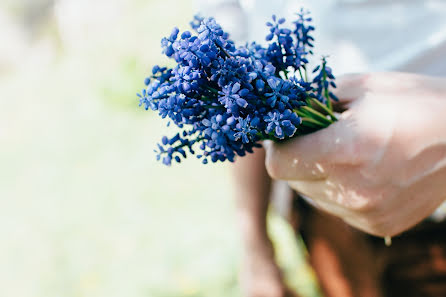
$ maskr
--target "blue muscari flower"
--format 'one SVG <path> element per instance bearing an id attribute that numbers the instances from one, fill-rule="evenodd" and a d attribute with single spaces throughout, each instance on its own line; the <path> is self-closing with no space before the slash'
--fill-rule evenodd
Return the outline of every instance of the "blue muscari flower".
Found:
<path id="1" fill-rule="evenodd" d="M 254 66 L 249 59 L 241 57 L 233 57 L 225 59 L 220 57 L 213 61 L 210 72 L 211 73 L 210 80 L 217 82 L 219 87 L 223 87 L 231 83 L 237 82 L 241 84 L 246 88 L 251 88 L 250 82 L 255 78 L 252 73 L 254 70 Z"/>
<path id="2" fill-rule="evenodd" d="M 332 88 L 336 88 L 336 84 L 334 83 L 335 77 L 332 72 L 332 69 L 326 65 L 327 63 L 326 58 L 323 56 L 321 65 L 316 66 L 312 73 L 318 73 L 313 79 L 313 84 L 316 86 L 314 95 L 313 96 L 321 102 L 325 102 L 330 99 L 330 98 L 336 101 L 339 99 L 329 90 L 330 84 Z M 329 98 L 326 97 L 327 93 Z"/>
<path id="3" fill-rule="evenodd" d="M 173 95 L 165 99 L 161 100 L 160 101 L 158 107 L 159 115 L 163 118 L 168 117 L 173 120 L 176 125 L 181 124 L 182 118 L 181 109 L 182 111 L 182 106 L 186 100 L 186 96 L 184 94 L 180 94 L 178 95 Z"/>
<path id="4" fill-rule="evenodd" d="M 263 92 L 265 88 L 265 81 L 261 79 L 257 79 L 255 83 L 256 88 L 257 90 L 260 94 L 263 93 Z"/>
<path id="5" fill-rule="evenodd" d="M 191 28 L 195 31 L 199 28 L 201 24 L 204 19 L 205 18 L 198 14 L 196 15 L 195 15 L 193 19 L 190 23 Z"/>
<path id="6" fill-rule="evenodd" d="M 312 31 L 315 29 L 312 25 L 308 25 L 306 24 L 312 21 L 311 17 L 308 16 L 309 12 L 303 9 L 301 9 L 301 10 L 298 14 L 297 12 L 298 19 L 294 22 L 295 26 L 294 32 L 293 32 L 297 38 L 298 42 L 298 46 L 304 48 L 311 48 L 314 46 L 313 43 L 314 39 L 311 35 Z"/>
<path id="7" fill-rule="evenodd" d="M 147 93 L 145 89 L 144 89 L 140 92 L 142 93 L 137 93 L 137 95 L 139 98 L 139 106 L 145 105 L 144 106 L 144 107 L 147 111 L 150 107 L 152 110 L 156 110 L 156 106 L 147 98 Z"/>
<path id="8" fill-rule="evenodd" d="M 283 18 L 277 19 L 275 15 L 273 15 L 272 20 L 273 18 L 273 22 L 267 22 L 266 25 L 271 28 L 270 29 L 270 33 L 266 36 L 266 41 L 271 41 L 276 35 L 278 39 L 279 38 L 283 35 L 289 35 L 291 34 L 291 30 L 286 28 L 280 28 L 280 25 L 282 25 L 286 22 L 285 18 Z"/>
<path id="9" fill-rule="evenodd" d="M 261 45 L 254 42 L 247 44 L 246 49 L 248 52 L 250 57 L 251 57 L 256 61 L 265 61 L 266 63 L 266 54 L 267 50 Z"/>
<path id="10" fill-rule="evenodd" d="M 234 135 L 235 140 L 237 140 L 241 139 L 244 144 L 247 144 L 251 142 L 255 137 L 258 132 L 258 131 L 251 126 L 251 120 L 249 116 L 244 119 L 243 118 L 239 118 L 238 123 L 236 126 L 236 131 L 237 131 Z"/>
<path id="11" fill-rule="evenodd" d="M 291 137 L 296 133 L 297 127 L 300 123 L 300 118 L 294 113 L 288 109 L 283 113 L 278 112 L 280 111 L 274 110 L 268 113 L 264 120 L 267 124 L 265 132 L 268 134 L 273 133 L 275 137 L 279 139 L 283 139 L 287 137 Z"/>
<path id="12" fill-rule="evenodd" d="M 192 36 L 190 32 L 187 31 L 182 34 L 181 38 L 173 43 L 173 47 L 175 52 L 174 56 L 177 63 L 188 66 L 196 68 L 209 67 L 210 63 L 220 54 L 220 50 L 215 43 L 210 40 L 201 40 L 196 36 Z"/>
<path id="13" fill-rule="evenodd" d="M 217 24 L 214 18 L 207 18 L 202 21 L 200 26 L 197 30 L 198 34 L 199 32 L 198 38 L 203 41 L 207 41 L 208 40 L 215 43 L 218 46 L 223 47 L 224 45 L 224 32 L 219 24 Z"/>
<path id="14" fill-rule="evenodd" d="M 200 71 L 189 66 L 184 66 L 182 67 L 175 67 L 173 70 L 174 79 L 171 80 L 179 92 L 189 93 L 195 91 L 199 88 L 199 81 L 203 75 Z"/>
<path id="15" fill-rule="evenodd" d="M 283 107 L 279 109 L 283 109 L 289 101 L 289 92 L 291 85 L 291 84 L 279 78 L 271 76 L 267 81 L 271 89 L 271 93 L 267 93 L 264 95 L 268 98 L 266 102 L 269 106 L 273 108 L 278 106 L 279 103 Z"/>
<path id="16" fill-rule="evenodd" d="M 173 44 L 176 40 L 178 36 L 179 30 L 179 29 L 175 27 L 172 31 L 169 37 L 163 38 L 161 42 L 161 45 L 163 49 L 163 52 L 166 56 L 171 57 L 174 53 Z"/>
<path id="17" fill-rule="evenodd" d="M 173 43 L 173 47 L 175 52 L 174 58 L 175 57 L 176 62 L 184 66 L 199 67 L 199 61 L 195 51 L 197 51 L 199 47 L 199 42 L 195 36 L 193 37 L 186 31 L 182 35 L 181 39 Z"/>
<path id="18" fill-rule="evenodd" d="M 230 131 L 231 130 L 224 127 L 228 127 L 227 126 L 225 122 L 225 118 L 227 118 L 228 114 L 218 114 L 213 116 L 209 119 L 206 118 L 202 120 L 202 125 L 203 123 L 204 128 L 203 132 L 205 136 L 212 138 L 213 134 L 215 139 L 216 139 L 216 134 L 218 137 L 218 133 L 221 132 L 223 137 L 226 133 Z M 218 144 L 223 144 L 224 140 L 220 139 L 219 138 Z"/>
<path id="19" fill-rule="evenodd" d="M 162 76 L 156 79 L 152 80 L 149 84 L 146 89 L 144 89 L 136 95 L 139 97 L 140 105 L 144 105 L 145 109 L 151 108 L 153 110 L 158 110 L 158 104 L 160 99 L 166 98 L 169 91 L 169 83 L 164 81 Z M 169 73 L 170 75 L 170 70 Z"/>
<path id="20" fill-rule="evenodd" d="M 248 102 L 244 98 L 250 91 L 246 89 L 241 89 L 241 85 L 237 82 L 238 83 L 231 84 L 224 87 L 219 93 L 221 95 L 218 99 L 224 106 L 228 111 L 228 112 L 233 114 L 238 115 L 240 108 L 245 108 L 248 106 Z"/>
<path id="21" fill-rule="evenodd" d="M 216 23 L 215 19 L 213 18 L 210 18 L 202 20 L 201 25 L 197 30 L 199 34 L 199 39 L 203 40 L 210 39 L 214 39 L 214 38 L 223 36 L 224 33 L 220 25 Z"/>
<path id="22" fill-rule="evenodd" d="M 207 43 L 214 44 L 219 47 L 221 56 L 229 56 L 229 52 L 234 52 L 236 49 L 233 41 L 229 39 L 229 34 L 223 31 L 220 25 L 216 22 L 214 18 L 206 18 L 202 20 L 201 25 L 197 28 L 198 38 L 203 42 Z"/>
<path id="23" fill-rule="evenodd" d="M 282 25 L 286 22 L 284 18 L 278 19 L 273 15 L 273 22 L 267 22 L 267 25 L 270 29 L 270 33 L 267 35 L 266 40 L 271 42 L 269 45 L 266 55 L 273 65 L 275 65 L 279 70 L 286 71 L 288 67 L 293 66 L 300 66 L 300 63 L 296 64 L 296 61 L 299 61 L 301 53 L 296 46 L 294 40 L 292 36 L 292 30 L 285 28 L 284 29 Z"/>
<path id="24" fill-rule="evenodd" d="M 167 165 L 180 161 L 187 156 L 186 151 L 195 155 L 193 147 L 196 144 L 201 152 L 196 156 L 205 164 L 211 162 L 234 161 L 236 156 L 243 156 L 260 146 L 259 141 L 265 139 L 285 139 L 293 136 L 301 124 L 301 120 L 292 110 L 306 104 L 309 97 L 324 101 L 326 96 L 336 98 L 328 90 L 329 86 L 335 87 L 334 77 L 324 58 L 321 67 L 315 71 L 314 80 L 306 81 L 299 75 L 295 75 L 301 70 L 306 71 L 308 54 L 312 54 L 311 50 L 313 39 L 311 34 L 314 29 L 306 12 L 300 11 L 294 30 L 284 27 L 285 19 L 273 16 L 272 21 L 268 23 L 269 33 L 266 39 L 270 42 L 266 47 L 256 43 L 252 43 L 236 48 L 229 36 L 214 19 L 196 16 L 191 23 L 192 31 L 179 32 L 177 28 L 173 29 L 170 35 L 162 40 L 163 53 L 175 60 L 176 66 L 172 68 L 154 66 L 151 75 L 144 80 L 145 88 L 138 94 L 140 105 L 158 111 L 160 116 L 182 128 L 182 132 L 171 138 L 163 137 L 158 145 L 157 158 Z"/>
<path id="25" fill-rule="evenodd" d="M 179 162 L 180 157 L 184 158 L 188 157 L 184 148 L 188 148 L 191 152 L 191 147 L 194 145 L 195 141 L 190 141 L 189 139 L 182 137 L 179 133 L 171 138 L 163 137 L 162 144 L 158 144 L 157 157 L 158 161 L 162 158 L 162 163 L 170 167 L 172 160 Z M 165 146 L 169 146 L 166 150 Z"/>

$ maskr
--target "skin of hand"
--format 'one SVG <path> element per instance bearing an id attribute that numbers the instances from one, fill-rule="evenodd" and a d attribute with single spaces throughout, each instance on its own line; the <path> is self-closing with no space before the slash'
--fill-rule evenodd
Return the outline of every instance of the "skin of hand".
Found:
<path id="1" fill-rule="evenodd" d="M 265 166 L 265 151 L 262 149 L 255 149 L 255 153 L 238 159 L 232 168 L 235 187 L 238 220 L 241 232 L 242 254 L 242 264 L 240 276 L 241 286 L 244 293 L 243 297 L 296 297 L 297 295 L 290 291 L 284 283 L 280 269 L 276 263 L 274 256 L 274 250 L 271 242 L 268 237 L 266 220 L 269 201 L 271 179 L 268 175 Z"/>
<path id="2" fill-rule="evenodd" d="M 280 143 L 266 142 L 266 166 L 269 173 L 274 179 L 286 180 L 292 188 L 311 200 L 321 209 L 341 218 L 349 224 L 363 231 L 378 236 L 394 236 L 412 227 L 426 218 L 446 199 L 446 79 L 403 73 L 374 73 L 343 76 L 338 79 L 338 87 L 335 92 L 341 100 L 337 105 L 347 107 L 336 123 L 317 132 Z"/>

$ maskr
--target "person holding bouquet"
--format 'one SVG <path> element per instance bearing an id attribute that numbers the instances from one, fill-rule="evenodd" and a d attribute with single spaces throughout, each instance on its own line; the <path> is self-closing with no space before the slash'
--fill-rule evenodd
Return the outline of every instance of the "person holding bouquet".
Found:
<path id="1" fill-rule="evenodd" d="M 271 178 L 286 181 L 296 193 L 291 202 L 290 216 L 297 232 L 301 233 L 309 252 L 310 261 L 318 278 L 325 297 L 433 296 L 446 296 L 446 234 L 445 207 L 441 205 L 446 197 L 446 119 L 443 114 L 446 110 L 446 43 L 444 14 L 446 7 L 441 1 L 396 1 L 391 4 L 380 1 L 340 1 L 313 1 L 304 4 L 311 9 L 318 24 L 322 45 L 316 46 L 321 52 L 330 53 L 330 62 L 337 73 L 365 73 L 338 77 L 335 93 L 340 100 L 336 107 L 339 113 L 339 121 L 320 131 L 281 143 L 265 143 L 266 150 L 256 149 L 254 154 L 238 159 L 234 171 L 244 250 L 242 284 L 246 297 L 274 297 L 297 296 L 286 288 L 274 258 L 274 253 L 266 231 L 266 214 L 270 200 Z M 242 40 L 256 34 L 257 26 L 249 27 L 264 12 L 271 13 L 271 6 L 277 10 L 296 11 L 303 2 L 281 1 L 257 1 L 217 1 L 213 10 L 220 12 L 215 16 L 223 26 L 229 22 Z M 390 247 L 383 244 L 382 237 L 393 238 Z"/>

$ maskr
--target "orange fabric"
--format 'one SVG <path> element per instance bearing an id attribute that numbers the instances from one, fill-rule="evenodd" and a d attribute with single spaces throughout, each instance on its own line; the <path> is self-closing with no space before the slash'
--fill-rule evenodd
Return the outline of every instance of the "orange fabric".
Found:
<path id="1" fill-rule="evenodd" d="M 392 239 L 392 245 L 388 247 L 384 245 L 384 239 L 368 235 L 349 226 L 339 219 L 313 208 L 300 199 L 297 204 L 296 211 L 298 215 L 297 231 L 301 233 L 309 253 L 309 259 L 319 279 L 320 286 L 326 297 L 446 297 L 446 222 L 438 223 L 424 222 L 405 233 Z"/>

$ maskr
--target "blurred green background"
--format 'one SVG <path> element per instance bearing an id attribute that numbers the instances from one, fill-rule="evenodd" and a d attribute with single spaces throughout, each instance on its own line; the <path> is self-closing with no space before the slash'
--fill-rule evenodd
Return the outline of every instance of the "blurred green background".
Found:
<path id="1" fill-rule="evenodd" d="M 139 108 L 135 94 L 143 85 L 143 79 L 153 65 L 168 63 L 161 55 L 159 41 L 175 24 L 184 29 L 196 10 L 192 1 L 182 0 L 94 0 L 2 0 L 0 6 L 0 164 L 0 297 L 144 296 L 155 297 L 241 296 L 238 281 L 240 251 L 229 165 L 204 166 L 193 158 L 179 166 L 168 168 L 156 162 L 153 148 L 162 135 L 174 133 L 156 115 Z M 286 273 L 288 282 L 304 296 L 311 297 L 318 296 L 312 277 L 305 266 L 304 253 L 285 222 L 271 213 L 269 220 L 270 231 L 277 249 L 277 256 Z"/>

